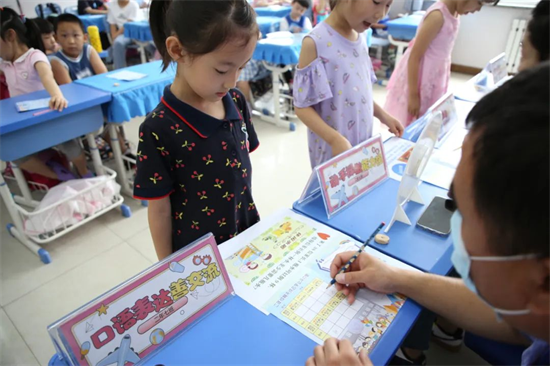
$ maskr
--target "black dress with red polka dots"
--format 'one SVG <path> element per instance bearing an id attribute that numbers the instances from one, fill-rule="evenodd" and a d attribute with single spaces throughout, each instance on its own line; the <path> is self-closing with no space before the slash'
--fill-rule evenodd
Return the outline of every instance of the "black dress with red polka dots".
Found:
<path id="1" fill-rule="evenodd" d="M 259 215 L 252 196 L 251 187 L 252 169 L 249 154 L 260 145 L 253 126 L 245 99 L 238 90 L 230 90 L 222 100 L 225 108 L 225 119 L 219 120 L 198 110 L 176 98 L 167 85 L 160 103 L 147 117 L 140 127 L 136 178 L 134 184 L 134 196 L 139 199 L 150 200 L 170 198 L 172 217 L 172 250 L 176 251 L 211 231 L 219 244 L 231 238 L 259 221 Z"/>

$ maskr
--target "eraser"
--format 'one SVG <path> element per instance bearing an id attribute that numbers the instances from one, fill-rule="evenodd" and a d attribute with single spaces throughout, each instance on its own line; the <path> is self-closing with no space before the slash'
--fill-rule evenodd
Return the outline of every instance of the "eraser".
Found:
<path id="1" fill-rule="evenodd" d="M 382 234 L 377 234 L 374 239 L 376 243 L 383 245 L 387 245 L 388 244 L 390 240 L 389 236 Z"/>

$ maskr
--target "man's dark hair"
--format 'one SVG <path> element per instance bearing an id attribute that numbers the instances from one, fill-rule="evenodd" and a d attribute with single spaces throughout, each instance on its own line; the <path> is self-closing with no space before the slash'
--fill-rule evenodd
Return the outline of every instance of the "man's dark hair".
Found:
<path id="1" fill-rule="evenodd" d="M 471 128 L 471 133 L 476 140 L 473 153 L 474 168 L 473 177 L 473 189 L 476 208 L 488 230 L 488 236 L 491 247 L 500 255 L 537 254 L 547 258 L 549 254 L 549 135 L 550 115 L 549 111 L 550 63 L 547 62 L 522 72 L 478 102 L 467 117 L 467 123 Z"/>
<path id="2" fill-rule="evenodd" d="M 64 22 L 78 24 L 84 33 L 86 33 L 86 31 L 82 22 L 78 17 L 73 14 L 68 13 L 64 13 L 59 15 L 56 19 L 54 26 L 55 27 L 55 31 L 56 33 L 59 25 L 60 24 Z"/>
<path id="3" fill-rule="evenodd" d="M 550 0 L 541 0 L 533 10 L 532 13 L 532 17 L 528 24 L 527 28 L 529 32 L 529 40 L 539 54 L 539 61 L 545 61 L 549 60 L 550 34 Z"/>
<path id="4" fill-rule="evenodd" d="M 292 3 L 297 3 L 301 5 L 303 7 L 307 9 L 310 7 L 310 1 L 308 0 L 293 0 Z"/>

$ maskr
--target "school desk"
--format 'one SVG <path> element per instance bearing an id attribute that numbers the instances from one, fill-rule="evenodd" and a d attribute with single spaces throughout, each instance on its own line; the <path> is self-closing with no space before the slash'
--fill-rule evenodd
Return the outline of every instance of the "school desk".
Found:
<path id="1" fill-rule="evenodd" d="M 387 28 L 389 42 L 397 47 L 397 51 L 395 64 L 397 65 L 403 55 L 405 48 L 408 47 L 410 41 L 415 37 L 417 29 L 422 19 L 424 12 L 416 13 L 404 17 L 391 20 L 385 23 Z"/>
<path id="2" fill-rule="evenodd" d="M 152 32 L 151 34 L 150 26 L 148 21 L 135 21 L 133 22 L 129 22 L 124 25 L 124 36 L 133 40 L 138 45 L 142 64 L 147 62 L 145 48 L 149 43 L 153 41 Z"/>
<path id="3" fill-rule="evenodd" d="M 268 33 L 271 33 L 279 30 L 281 18 L 280 17 L 270 16 L 258 16 L 256 19 L 257 22 L 261 33 L 262 33 L 262 37 L 265 38 Z"/>
<path id="4" fill-rule="evenodd" d="M 100 157 L 95 144 L 94 133 L 100 129 L 103 123 L 102 103 L 108 103 L 111 99 L 110 93 L 97 90 L 75 83 L 60 86 L 69 106 L 61 112 L 54 111 L 43 113 L 45 109 L 18 113 L 15 106 L 17 102 L 40 99 L 48 97 L 48 93 L 44 90 L 7 99 L 0 101 L 0 111 L 1 115 L 0 124 L 0 160 L 10 162 L 54 146 L 66 141 L 86 135 L 91 148 L 94 167 L 97 174 L 103 174 L 103 169 Z M 39 203 L 32 199 L 30 191 L 22 173 L 18 168 L 16 164 L 12 164 L 14 174 L 20 189 L 22 196 L 12 195 L 1 174 L 0 177 L 0 191 L 14 224 L 8 224 L 7 229 L 14 236 L 24 245 L 40 257 L 44 263 L 50 263 L 50 258 L 48 252 L 24 235 L 23 223 L 16 207 L 16 202 L 29 207 L 35 206 Z"/>
<path id="5" fill-rule="evenodd" d="M 84 26 L 85 30 L 86 29 L 90 26 L 97 26 L 100 33 L 101 32 L 105 32 L 109 33 L 110 32 L 108 24 L 106 19 L 106 15 L 102 14 L 93 14 L 95 15 L 89 14 L 91 15 L 78 15 L 78 17 L 82 22 Z"/>
<path id="6" fill-rule="evenodd" d="M 152 62 L 129 67 L 75 81 L 75 83 L 87 86 L 112 95 L 111 101 L 107 103 L 105 109 L 112 141 L 116 141 L 116 125 L 126 122 L 137 116 L 144 116 L 155 108 L 159 104 L 165 86 L 173 82 L 175 74 L 175 68 L 171 65 L 166 71 L 162 72 L 162 61 Z M 112 146 L 117 172 L 123 193 L 132 196 L 133 192 L 125 170 L 122 154 L 118 143 L 113 143 Z M 130 71 L 148 75 L 138 80 L 128 81 L 118 80 L 108 77 L 121 71 Z"/>
<path id="7" fill-rule="evenodd" d="M 290 14 L 291 10 L 291 6 L 271 5 L 273 6 L 263 7 L 259 7 L 254 9 L 259 17 L 264 16 L 276 17 L 280 18 L 284 17 L 289 14 Z"/>
<path id="8" fill-rule="evenodd" d="M 144 366 L 199 365 L 243 365 L 303 366 L 308 358 L 313 355 L 313 350 L 317 344 L 273 315 L 267 316 L 237 296 L 232 296 L 190 328 L 183 332 L 143 363 Z M 389 362 L 415 322 L 421 310 L 420 306 L 411 300 L 407 300 L 394 319 L 369 356 L 375 365 L 384 365 Z M 56 354 L 49 362 L 49 366 L 67 366 L 68 364 Z"/>

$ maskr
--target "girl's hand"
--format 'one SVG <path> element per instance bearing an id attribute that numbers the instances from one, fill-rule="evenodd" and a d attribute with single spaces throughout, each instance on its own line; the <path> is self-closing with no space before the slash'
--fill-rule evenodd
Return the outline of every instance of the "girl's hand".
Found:
<path id="1" fill-rule="evenodd" d="M 338 155 L 352 148 L 351 144 L 344 136 L 340 135 L 331 143 L 330 144 L 332 149 L 332 153 L 333 157 Z"/>
<path id="2" fill-rule="evenodd" d="M 381 122 L 388 126 L 390 132 L 397 136 L 397 137 L 401 137 L 403 135 L 404 129 L 403 125 L 395 118 L 391 115 L 387 113 L 386 114 Z"/>
<path id="3" fill-rule="evenodd" d="M 51 97 L 49 104 L 50 109 L 54 110 L 58 110 L 60 112 L 65 108 L 67 107 L 68 103 L 66 99 L 61 95 L 56 95 Z"/>
<path id="4" fill-rule="evenodd" d="M 420 98 L 419 94 L 410 94 L 408 100 L 408 113 L 415 118 L 418 118 L 419 113 L 420 109 Z"/>

